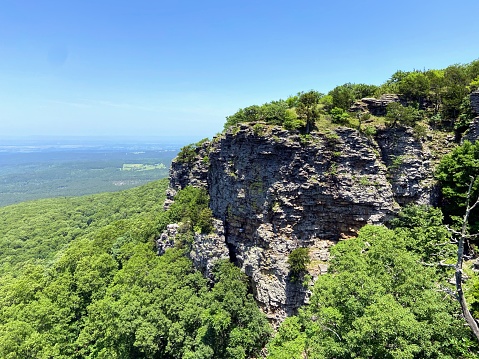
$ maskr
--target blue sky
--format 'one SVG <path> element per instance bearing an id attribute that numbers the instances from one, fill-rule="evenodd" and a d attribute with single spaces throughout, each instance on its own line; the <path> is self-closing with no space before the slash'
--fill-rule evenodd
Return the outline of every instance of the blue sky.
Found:
<path id="1" fill-rule="evenodd" d="M 226 116 L 245 106 L 260 104 L 312 89 L 325 92 L 345 82 L 380 84 L 397 70 L 443 68 L 456 63 L 467 63 L 479 58 L 479 0 L 441 1 L 322 1 L 242 0 L 204 1 L 41 0 L 0 0 L 0 137 L 42 135 L 65 136 L 176 136 L 211 137 L 222 130 Z"/>

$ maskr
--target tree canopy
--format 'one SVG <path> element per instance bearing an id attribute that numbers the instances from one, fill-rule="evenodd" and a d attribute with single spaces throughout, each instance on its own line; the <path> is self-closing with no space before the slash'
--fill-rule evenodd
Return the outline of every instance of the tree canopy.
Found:
<path id="1" fill-rule="evenodd" d="M 341 242 L 331 249 L 332 259 L 327 274 L 320 276 L 314 287 L 309 305 L 300 310 L 299 315 L 285 320 L 268 346 L 269 358 L 350 358 L 354 357 L 369 358 L 468 358 L 477 357 L 477 344 L 472 341 L 471 334 L 458 317 L 458 306 L 452 297 L 438 290 L 438 280 L 435 268 L 421 265 L 419 255 L 407 249 L 411 244 L 407 230 L 395 231 L 378 226 L 365 226 L 356 238 Z M 415 248 L 422 248 L 415 242 Z"/>

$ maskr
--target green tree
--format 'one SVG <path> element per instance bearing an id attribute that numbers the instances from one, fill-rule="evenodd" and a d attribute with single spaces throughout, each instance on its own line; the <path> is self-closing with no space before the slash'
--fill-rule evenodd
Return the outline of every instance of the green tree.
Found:
<path id="1" fill-rule="evenodd" d="M 257 356 L 270 337 L 271 329 L 264 316 L 258 309 L 254 300 L 248 292 L 248 281 L 246 275 L 228 261 L 220 261 L 215 265 L 214 275 L 217 282 L 206 298 L 209 307 L 202 314 L 202 325 L 199 329 L 196 341 L 213 349 L 216 358 L 232 358 L 243 359 Z"/>
<path id="2" fill-rule="evenodd" d="M 387 105 L 386 119 L 389 125 L 393 127 L 399 124 L 409 126 L 414 126 L 421 118 L 420 112 L 416 109 L 412 107 L 408 106 L 403 106 L 397 102 L 392 102 Z"/>
<path id="3" fill-rule="evenodd" d="M 392 219 L 390 223 L 396 234 L 402 238 L 405 242 L 407 250 L 414 253 L 419 256 L 423 262 L 438 263 L 442 260 L 449 259 L 454 259 L 456 254 L 456 247 L 450 241 L 450 234 L 443 223 L 444 217 L 440 208 L 435 208 L 430 206 L 418 205 L 408 205 L 401 210 L 396 218 Z M 438 272 L 443 273 L 445 268 L 438 266 L 437 268 Z"/>
<path id="4" fill-rule="evenodd" d="M 287 263 L 289 264 L 290 270 L 290 276 L 292 281 L 296 281 L 302 277 L 307 271 L 308 264 L 310 263 L 309 249 L 305 247 L 298 247 L 291 252 L 288 257 Z"/>
<path id="5" fill-rule="evenodd" d="M 413 101 L 420 104 L 428 97 L 430 88 L 430 82 L 428 77 L 423 72 L 415 71 L 409 73 L 403 77 L 398 83 L 398 90 L 401 94 L 405 96 L 408 101 Z"/>
<path id="6" fill-rule="evenodd" d="M 435 114 L 439 111 L 442 100 L 442 96 L 444 92 L 445 83 L 444 80 L 444 70 L 429 70 L 424 74 L 427 76 L 430 86 L 430 93 L 428 97 L 430 98 L 434 105 L 434 112 Z"/>
<path id="7" fill-rule="evenodd" d="M 257 121 L 260 117 L 260 107 L 256 105 L 252 105 L 243 109 L 239 109 L 235 114 L 226 117 L 226 122 L 224 128 L 226 129 L 232 126 L 240 123 Z"/>
<path id="8" fill-rule="evenodd" d="M 331 120 L 334 123 L 342 125 L 346 125 L 349 123 L 350 117 L 349 113 L 341 108 L 336 107 L 330 110 Z"/>
<path id="9" fill-rule="evenodd" d="M 348 110 L 356 99 L 356 95 L 354 89 L 353 84 L 347 83 L 336 87 L 328 93 L 332 98 L 332 108 L 340 108 L 344 110 Z"/>
<path id="10" fill-rule="evenodd" d="M 305 122 L 305 132 L 310 133 L 314 129 L 315 125 L 315 121 L 319 118 L 320 112 L 318 106 L 320 100 L 322 96 L 322 94 L 316 91 L 311 90 L 311 91 L 304 93 L 299 94 L 298 103 L 296 110 L 297 116 Z"/>
<path id="11" fill-rule="evenodd" d="M 195 187 L 191 186 L 187 186 L 176 194 L 174 203 L 170 207 L 167 221 L 171 222 L 182 222 L 186 225 L 188 225 L 197 232 L 204 233 L 209 233 L 213 230 L 212 219 L 212 213 L 209 207 L 209 196 L 207 192 L 204 188 Z"/>
<path id="12" fill-rule="evenodd" d="M 453 65 L 446 68 L 444 72 L 444 80 L 445 88 L 442 100 L 442 113 L 444 118 L 454 120 L 460 115 L 460 107 L 467 93 L 467 86 L 469 83 L 465 67 L 462 65 Z"/>
<path id="13" fill-rule="evenodd" d="M 458 146 L 451 152 L 443 157 L 436 170 L 436 177 L 439 181 L 441 185 L 443 197 L 443 201 L 442 206 L 449 219 L 460 218 L 463 214 L 466 207 L 468 188 L 471 178 L 475 178 L 472 188 L 471 198 L 476 198 L 479 194 L 479 145 L 473 144 L 466 140 L 462 145 Z M 477 218 L 477 211 L 470 217 Z M 472 225 L 476 225 L 477 221 L 473 221 Z"/>
<path id="14" fill-rule="evenodd" d="M 458 317 L 458 307 L 455 301 L 437 290 L 439 281 L 434 268 L 421 265 L 418 255 L 407 249 L 409 243 L 406 236 L 379 226 L 364 226 L 356 238 L 338 243 L 331 251 L 332 258 L 327 274 L 320 276 L 313 289 L 313 294 L 308 305 L 301 310 L 296 320 L 285 321 L 287 328 L 280 328 L 269 347 L 270 358 L 283 358 L 282 353 L 292 353 L 292 357 L 301 358 L 305 352 L 310 358 L 350 358 L 354 357 L 373 358 L 435 358 L 442 357 L 467 358 L 476 357 L 477 346 L 471 339 L 471 334 Z"/>

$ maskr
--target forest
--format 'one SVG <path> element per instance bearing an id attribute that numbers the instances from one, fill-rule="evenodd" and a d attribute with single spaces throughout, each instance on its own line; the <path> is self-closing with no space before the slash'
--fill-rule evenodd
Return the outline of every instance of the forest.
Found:
<path id="1" fill-rule="evenodd" d="M 367 136 L 381 126 L 410 126 L 421 137 L 428 131 L 439 131 L 455 136 L 458 145 L 438 163 L 435 176 L 442 191 L 441 207 L 405 206 L 387 225 L 362 227 L 356 238 L 341 241 L 332 248 L 328 273 L 320 276 L 312 287 L 310 302 L 276 328 L 270 324 L 253 299 L 247 276 L 228 261 L 218 261 L 213 268 L 213 278 L 206 278 L 196 270 L 188 256 L 195 233 L 209 233 L 214 229 L 207 191 L 189 186 L 176 194 L 174 202 L 166 211 L 163 207 L 168 181 L 164 179 L 120 192 L 39 200 L 0 207 L 0 358 L 195 358 L 327 358 L 331 359 L 362 358 L 479 358 L 479 342 L 465 320 L 454 281 L 460 237 L 465 237 L 461 283 L 468 309 L 474 318 L 479 318 L 479 279 L 474 267 L 478 241 L 472 235 L 478 232 L 479 207 L 472 208 L 479 195 L 479 144 L 461 140 L 474 116 L 468 96 L 479 87 L 479 60 L 463 65 L 454 65 L 442 70 L 396 72 L 383 85 L 346 84 L 336 87 L 325 95 L 312 90 L 281 100 L 242 109 L 226 118 L 226 129 L 244 122 L 256 122 L 258 126 L 280 125 L 291 131 L 298 131 L 305 139 L 311 131 L 321 131 L 338 126 L 352 126 Z M 349 110 L 356 101 L 366 97 L 378 98 L 384 94 L 398 94 L 399 100 L 389 104 L 386 113 L 374 115 Z M 180 240 L 160 257 L 156 252 L 155 240 L 169 223 L 180 223 Z M 293 272 L 292 280 L 302 280 L 306 274 L 307 250 L 291 252 L 288 262 Z M 198 144 L 183 147 L 177 161 L 189 161 Z"/>

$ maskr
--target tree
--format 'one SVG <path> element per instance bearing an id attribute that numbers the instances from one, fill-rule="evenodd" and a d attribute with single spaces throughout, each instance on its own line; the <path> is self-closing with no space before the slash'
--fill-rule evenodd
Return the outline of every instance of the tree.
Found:
<path id="1" fill-rule="evenodd" d="M 444 82 L 445 88 L 442 100 L 442 111 L 444 118 L 454 120 L 460 115 L 460 107 L 467 93 L 467 86 L 469 83 L 465 67 L 461 65 L 453 65 L 446 68 L 444 72 Z"/>
<path id="2" fill-rule="evenodd" d="M 393 127 L 399 124 L 409 126 L 413 126 L 421 117 L 419 111 L 412 107 L 408 106 L 403 106 L 397 102 L 392 102 L 387 105 L 386 119 L 389 125 Z"/>
<path id="3" fill-rule="evenodd" d="M 425 74 L 429 80 L 430 86 L 430 92 L 429 97 L 432 101 L 434 105 L 434 113 L 437 113 L 439 111 L 442 100 L 442 96 L 444 91 L 444 70 L 428 70 Z"/>
<path id="4" fill-rule="evenodd" d="M 446 259 L 452 259 L 456 251 L 454 245 L 450 243 L 450 235 L 443 223 L 444 217 L 440 208 L 422 205 L 408 205 L 401 210 L 396 218 L 392 219 L 389 223 L 397 235 L 402 237 L 405 241 L 407 250 L 412 252 L 420 256 L 423 262 L 440 261 Z"/>
<path id="5" fill-rule="evenodd" d="M 426 99 L 429 93 L 430 85 L 429 79 L 423 72 L 415 71 L 409 73 L 402 78 L 398 83 L 398 88 L 399 92 L 405 96 L 407 100 L 416 102 L 420 104 Z"/>
<path id="6" fill-rule="evenodd" d="M 260 116 L 260 107 L 256 105 L 252 105 L 243 109 L 239 109 L 235 114 L 226 117 L 226 122 L 224 128 L 226 129 L 232 126 L 240 123 L 251 122 L 259 120 Z"/>
<path id="7" fill-rule="evenodd" d="M 318 107 L 319 102 L 322 96 L 322 94 L 316 91 L 312 90 L 305 93 L 299 93 L 298 104 L 296 108 L 296 112 L 299 118 L 305 121 L 306 126 L 304 132 L 309 133 L 313 130 L 315 126 L 315 122 L 319 117 L 320 113 Z"/>
<path id="8" fill-rule="evenodd" d="M 479 343 L 479 327 L 477 322 L 470 313 L 465 297 L 462 285 L 463 281 L 463 263 L 465 255 L 465 245 L 468 239 L 478 236 L 476 235 L 468 235 L 468 223 L 471 212 L 475 207 L 479 205 L 479 196 L 474 204 L 470 205 L 470 199 L 475 178 L 472 178 L 468 189 L 467 196 L 466 210 L 464 215 L 460 232 L 451 229 L 451 232 L 455 235 L 457 244 L 457 259 L 456 264 L 452 266 L 455 270 L 455 275 L 456 297 L 460 305 L 464 317 L 468 325 L 474 334 Z"/>
<path id="9" fill-rule="evenodd" d="M 304 247 L 298 247 L 291 252 L 288 257 L 287 263 L 289 264 L 290 268 L 290 274 L 292 281 L 296 281 L 303 275 L 307 272 L 307 267 L 310 262 L 309 249 Z"/>
<path id="10" fill-rule="evenodd" d="M 191 186 L 187 186 L 175 195 L 175 202 L 170 207 L 168 214 L 169 215 L 168 220 L 170 223 L 177 222 L 182 222 L 186 225 L 188 224 L 197 232 L 209 234 L 213 229 L 212 218 L 212 212 L 209 206 L 209 196 L 207 192 L 204 188 L 195 187 Z"/>
<path id="11" fill-rule="evenodd" d="M 445 214 L 449 222 L 454 222 L 461 223 L 461 217 L 466 207 L 469 187 L 468 185 L 471 177 L 476 179 L 471 188 L 471 197 L 476 198 L 479 194 L 479 144 L 473 144 L 466 140 L 462 145 L 458 146 L 451 152 L 444 156 L 437 167 L 436 172 L 436 177 L 440 183 L 443 197 L 442 206 Z M 477 211 L 475 209 L 471 218 L 477 218 Z M 476 227 L 476 219 L 471 225 Z"/>
<path id="12" fill-rule="evenodd" d="M 330 110 L 331 120 L 334 123 L 342 125 L 345 125 L 349 123 L 350 116 L 348 112 L 340 108 L 336 107 Z"/>
<path id="13" fill-rule="evenodd" d="M 356 99 L 356 94 L 354 90 L 354 85 L 350 83 L 347 83 L 336 87 L 330 91 L 328 95 L 332 96 L 332 107 L 340 108 L 344 110 L 348 110 Z"/>
<path id="14" fill-rule="evenodd" d="M 418 255 L 408 250 L 408 237 L 404 231 L 400 234 L 381 226 L 367 226 L 362 228 L 357 237 L 340 242 L 331 249 L 331 259 L 328 273 L 318 278 L 308 305 L 299 311 L 298 319 L 285 321 L 286 328 L 279 327 L 278 336 L 269 345 L 270 358 L 284 358 L 283 353 L 290 353 L 293 358 L 309 357 L 314 358 L 343 359 L 355 357 L 370 358 L 446 358 L 477 357 L 474 353 L 479 347 L 470 339 L 470 333 L 457 316 L 458 312 L 456 302 L 439 291 L 435 268 L 422 265 Z"/>

